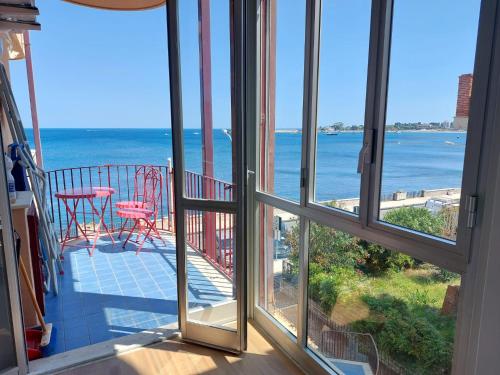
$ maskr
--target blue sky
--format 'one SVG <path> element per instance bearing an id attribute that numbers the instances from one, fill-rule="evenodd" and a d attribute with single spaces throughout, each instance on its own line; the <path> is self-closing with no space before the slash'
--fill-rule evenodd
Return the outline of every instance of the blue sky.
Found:
<path id="1" fill-rule="evenodd" d="M 75 6 L 56 0 L 38 1 L 43 31 L 31 33 L 36 89 L 41 127 L 156 127 L 170 127 L 165 8 L 141 12 L 110 12 Z M 472 72 L 480 0 L 451 1 L 447 0 L 396 0 L 395 9 L 387 122 L 432 121 L 452 120 L 455 108 L 458 74 Z M 370 0 L 323 0 L 323 7 L 318 114 L 318 126 L 340 121 L 348 124 L 363 124 L 370 13 Z M 276 124 L 278 128 L 296 128 L 302 125 L 303 58 L 305 0 L 279 0 L 277 8 L 277 47 Z M 213 116 L 215 128 L 230 128 L 229 27 L 227 0 L 212 0 L 211 4 L 212 28 Z M 184 122 L 185 127 L 200 127 L 197 21 L 197 0 L 182 0 L 180 8 Z M 31 126 L 24 61 L 11 63 L 12 80 L 17 100 L 26 126 Z"/>

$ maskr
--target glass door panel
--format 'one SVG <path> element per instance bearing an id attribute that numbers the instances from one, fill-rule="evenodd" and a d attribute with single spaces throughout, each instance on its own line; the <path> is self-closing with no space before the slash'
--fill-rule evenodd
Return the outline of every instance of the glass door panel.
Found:
<path id="1" fill-rule="evenodd" d="M 171 91 L 171 100 L 175 190 L 176 240 L 179 298 L 179 323 L 183 339 L 236 352 L 245 349 L 245 297 L 243 293 L 244 249 L 244 236 L 241 226 L 243 215 L 242 189 L 243 163 L 242 121 L 237 117 L 239 98 L 236 90 L 232 90 L 241 77 L 237 76 L 235 65 L 242 59 L 237 54 L 237 47 L 230 42 L 238 33 L 238 16 L 241 11 L 237 4 L 229 0 L 214 2 L 198 0 L 178 1 L 172 0 L 167 3 Z"/>
<path id="2" fill-rule="evenodd" d="M 221 212 L 204 212 L 200 210 L 186 210 L 185 215 L 188 300 L 188 321 L 199 323 L 234 331 L 236 330 L 237 314 L 237 291 L 234 284 L 235 260 L 236 256 L 235 237 L 235 215 Z"/>
<path id="3" fill-rule="evenodd" d="M 231 92 L 230 0 L 214 1 L 185 0 L 179 2 L 179 29 L 181 84 L 183 107 L 182 115 L 183 119 L 182 135 L 184 144 L 184 154 L 186 189 L 186 197 L 228 201 L 234 199 L 232 188 L 233 174 L 233 158 Z"/>

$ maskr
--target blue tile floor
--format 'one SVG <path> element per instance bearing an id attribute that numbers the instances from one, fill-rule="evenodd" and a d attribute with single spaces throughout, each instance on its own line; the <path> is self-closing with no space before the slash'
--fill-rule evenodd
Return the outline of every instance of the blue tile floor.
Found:
<path id="1" fill-rule="evenodd" d="M 152 243 L 147 242 L 138 256 L 135 255 L 136 244 L 129 242 L 124 250 L 116 237 L 114 246 L 108 237 L 100 237 L 94 254 L 91 258 L 88 251 L 83 241 L 77 242 L 64 250 L 64 275 L 59 276 L 59 294 L 55 296 L 51 294 L 46 296 L 46 321 L 54 324 L 57 334 L 53 354 L 58 353 L 177 322 L 177 294 L 175 240 L 171 233 L 163 236 L 167 246 L 156 240 Z M 192 249 L 188 249 L 188 298 L 190 307 L 207 306 L 226 300 L 232 299 L 232 283 L 215 269 L 202 257 Z"/>

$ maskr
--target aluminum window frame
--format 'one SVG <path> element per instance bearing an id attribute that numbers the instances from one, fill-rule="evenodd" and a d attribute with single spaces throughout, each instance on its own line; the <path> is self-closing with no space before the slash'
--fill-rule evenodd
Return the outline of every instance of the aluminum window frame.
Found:
<path id="1" fill-rule="evenodd" d="M 248 194 L 252 196 L 253 244 L 250 261 L 253 268 L 251 279 L 252 297 L 251 316 L 288 355 L 304 369 L 311 365 L 310 359 L 320 367 L 313 367 L 320 373 L 332 372 L 307 347 L 308 242 L 306 238 L 310 221 L 329 226 L 366 240 L 461 274 L 463 287 L 466 291 L 470 289 L 467 272 L 472 254 L 470 250 L 474 228 L 467 228 L 465 200 L 467 195 L 475 195 L 478 188 L 478 177 L 485 118 L 488 105 L 488 87 L 491 79 L 495 26 L 500 17 L 497 12 L 500 7 L 495 0 L 481 0 L 474 66 L 474 79 L 469 121 L 462 179 L 462 190 L 456 241 L 451 241 L 378 221 L 379 195 L 382 163 L 383 137 L 385 122 L 392 27 L 392 13 L 394 0 L 373 0 L 371 10 L 363 146 L 366 150 L 367 158 L 362 159 L 359 216 L 339 209 L 322 206 L 313 200 L 315 178 L 316 138 L 317 132 L 315 119 L 317 108 L 321 10 L 321 0 L 307 1 L 305 34 L 303 112 L 301 171 L 304 182 L 301 187 L 300 202 L 296 202 L 259 189 L 261 172 L 259 160 L 262 145 L 258 127 L 260 98 L 260 59 L 256 58 L 252 63 L 256 64 L 254 80 L 256 87 L 254 94 L 256 106 L 253 144 L 254 154 L 249 156 L 249 160 L 253 160 L 254 189 Z M 258 242 L 259 214 L 258 207 L 262 203 L 298 215 L 300 221 L 299 272 L 299 306 L 296 339 L 258 304 L 259 280 L 259 259 Z M 462 313 L 465 305 L 472 302 L 473 296 L 469 293 L 461 297 L 454 344 L 453 374 L 461 373 L 456 363 L 460 361 L 459 354 L 467 351 L 468 343 L 467 328 L 470 324 Z M 260 23 L 269 21 L 260 17 L 262 13 L 257 4 L 257 20 L 255 29 L 247 29 L 249 33 L 257 33 L 255 51 L 260 53 Z"/>
<path id="2" fill-rule="evenodd" d="M 199 199 L 189 198 L 186 193 L 184 153 L 181 64 L 180 53 L 179 0 L 171 0 L 166 3 L 167 15 L 167 35 L 169 63 L 172 140 L 174 164 L 175 217 L 176 227 L 176 250 L 178 305 L 178 325 L 184 340 L 229 351 L 239 352 L 246 349 L 247 330 L 246 263 L 246 234 L 244 230 L 246 204 L 245 199 L 246 193 L 245 144 L 244 140 L 246 104 L 246 62 L 244 37 L 245 17 L 245 6 L 243 0 L 227 0 L 234 15 L 230 26 L 234 28 L 234 53 L 235 99 L 232 103 L 238 131 L 232 136 L 238 151 L 236 157 L 236 174 L 233 178 L 236 186 L 236 195 L 233 201 L 222 201 L 211 199 Z M 236 330 L 225 329 L 205 323 L 190 320 L 188 312 L 188 284 L 185 227 L 185 213 L 188 210 L 207 211 L 234 214 L 236 222 L 235 235 L 236 249 L 240 249 L 240 256 L 235 256 L 235 272 L 236 302 Z"/>
<path id="3" fill-rule="evenodd" d="M 377 7 L 372 22 L 378 16 L 377 27 L 373 29 L 373 43 L 377 50 L 376 57 L 370 54 L 370 63 L 372 58 L 378 68 L 369 77 L 370 109 L 374 111 L 366 116 L 365 142 L 368 146 L 370 157 L 364 162 L 363 185 L 365 204 L 362 208 L 363 212 L 364 224 L 372 229 L 400 236 L 402 241 L 406 241 L 410 252 L 419 251 L 414 246 L 414 240 L 426 245 L 435 247 L 441 251 L 432 253 L 430 258 L 424 260 L 439 264 L 443 257 L 459 257 L 461 265 L 458 269 L 449 268 L 457 272 L 463 272 L 468 261 L 472 228 L 467 227 L 466 200 L 468 196 L 475 196 L 477 189 L 477 171 L 479 167 L 480 141 L 483 130 L 487 92 L 486 87 L 490 69 L 489 64 L 493 37 L 492 30 L 494 23 L 487 14 L 495 14 L 496 5 L 492 1 L 486 0 L 481 1 L 474 61 L 474 80 L 470 108 L 469 126 L 467 131 L 465 152 L 461 184 L 461 194 L 456 242 L 386 223 L 379 219 L 380 195 L 382 176 L 385 127 L 390 60 L 393 11 L 395 0 L 384 0 L 374 3 Z"/>

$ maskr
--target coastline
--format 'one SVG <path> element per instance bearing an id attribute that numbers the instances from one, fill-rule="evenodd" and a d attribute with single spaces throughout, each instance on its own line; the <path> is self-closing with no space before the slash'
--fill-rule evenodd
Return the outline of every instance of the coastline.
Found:
<path id="1" fill-rule="evenodd" d="M 453 134 L 466 134 L 466 130 L 462 130 L 456 129 L 457 130 L 447 129 L 440 130 L 438 129 L 423 129 L 419 130 L 413 129 L 411 130 L 386 130 L 385 133 L 430 133 Z M 276 129 L 274 133 L 280 134 L 278 133 L 285 134 L 301 134 L 303 129 Z M 334 132 L 339 134 L 343 133 L 363 133 L 365 130 L 339 130 Z M 325 132 L 319 131 L 318 134 L 328 134 Z"/>

